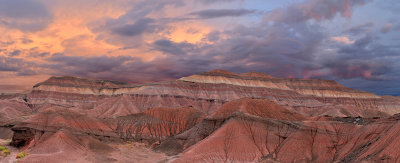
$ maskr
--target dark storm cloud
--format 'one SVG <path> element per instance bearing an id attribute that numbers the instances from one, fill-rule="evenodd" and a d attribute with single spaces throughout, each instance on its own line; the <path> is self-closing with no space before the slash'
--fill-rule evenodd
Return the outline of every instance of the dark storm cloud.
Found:
<path id="1" fill-rule="evenodd" d="M 135 36 L 143 34 L 145 32 L 152 32 L 154 29 L 156 27 L 151 24 L 152 23 L 155 21 L 152 19 L 147 18 L 143 18 L 138 20 L 135 23 L 131 24 L 124 24 L 124 25 L 112 28 L 112 32 L 121 36 Z"/>
<path id="2" fill-rule="evenodd" d="M 0 24 L 8 27 L 13 28 L 19 29 L 25 31 L 36 31 L 40 30 L 44 28 L 51 22 L 52 16 L 44 5 L 37 1 L 33 0 L 0 0 Z"/>
<path id="3" fill-rule="evenodd" d="M 266 72 L 279 77 L 303 77 L 305 71 L 312 71 L 316 72 L 324 70 L 327 72 L 315 73 L 309 77 L 334 76 L 348 78 L 364 77 L 370 79 L 379 79 L 375 76 L 381 76 L 389 67 L 382 66 L 380 62 L 372 64 L 366 64 L 367 61 L 355 61 L 351 56 L 347 56 L 350 61 L 340 64 L 332 64 L 337 62 L 341 63 L 341 59 L 345 58 L 345 54 L 350 54 L 359 55 L 363 52 L 368 51 L 369 55 L 375 55 L 367 48 L 375 38 L 369 37 L 363 38 L 358 40 L 351 46 L 340 47 L 339 53 L 344 54 L 339 57 L 333 57 L 330 63 L 324 60 L 316 60 L 316 56 L 323 45 L 323 41 L 328 39 L 321 26 L 317 24 L 311 24 L 307 22 L 312 19 L 319 21 L 332 19 L 336 16 L 350 17 L 355 6 L 363 4 L 368 1 L 360 0 L 353 1 L 347 0 L 338 2 L 333 0 L 323 0 L 323 1 L 311 0 L 301 3 L 291 5 L 287 8 L 282 8 L 274 10 L 266 14 L 263 22 L 257 25 L 249 26 L 238 26 L 230 30 L 220 31 L 215 31 L 209 34 L 205 40 L 213 41 L 213 44 L 200 45 L 196 45 L 185 43 L 176 43 L 167 39 L 163 39 L 156 41 L 152 44 L 152 48 L 169 55 L 168 59 L 160 60 L 156 61 L 166 64 L 171 64 L 182 68 L 170 68 L 177 74 L 184 74 L 182 70 L 190 70 L 197 71 L 190 66 L 197 66 L 207 70 L 218 68 L 228 69 L 234 71 L 244 71 L 253 70 Z M 191 13 L 201 18 L 211 18 L 229 16 L 239 16 L 254 13 L 252 10 L 205 10 Z M 357 33 L 364 32 L 374 24 L 367 24 L 347 30 L 348 33 Z M 153 63 L 143 63 L 142 65 L 151 64 L 148 66 L 155 64 Z M 360 64 L 357 66 L 350 66 L 353 64 Z M 201 66 L 207 63 L 207 67 Z M 222 34 L 225 38 L 221 39 Z M 271 21 L 275 23 L 268 23 Z"/>
<path id="4" fill-rule="evenodd" d="M 296 73 L 301 66 L 308 65 L 313 57 L 312 51 L 316 48 L 323 37 L 323 35 L 319 28 L 311 25 L 303 24 L 298 24 L 293 28 L 287 27 L 285 24 L 277 23 L 273 25 L 263 25 L 252 27 L 240 26 L 230 31 L 223 32 L 223 35 L 228 35 L 232 37 L 217 42 L 217 44 L 207 48 L 207 52 L 217 56 L 220 62 L 224 64 L 230 70 L 239 70 L 243 71 L 252 70 L 271 73 L 273 75 L 281 77 L 286 77 L 291 70 L 290 76 L 297 76 Z"/>
<path id="5" fill-rule="evenodd" d="M 357 78 L 361 78 L 373 80 L 385 80 L 385 78 L 381 76 L 383 75 L 390 72 L 391 67 L 390 66 L 385 64 L 378 61 L 355 60 L 346 60 L 339 62 L 336 60 L 332 60 L 334 61 L 327 61 L 324 65 L 326 68 L 330 68 L 330 72 L 326 75 L 330 75 L 339 77 L 342 79 Z"/>
<path id="6" fill-rule="evenodd" d="M 239 26 L 231 30 L 221 31 L 217 31 L 212 34 L 208 35 L 207 40 L 213 40 L 217 43 L 208 47 L 204 47 L 210 55 L 218 59 L 218 63 L 211 64 L 215 67 L 221 66 L 226 69 L 242 71 L 253 70 L 266 72 L 279 77 L 302 77 L 302 73 L 303 69 L 323 69 L 324 65 L 316 62 L 315 56 L 322 45 L 323 40 L 327 39 L 322 27 L 317 24 L 311 24 L 307 21 L 312 19 L 319 20 L 333 19 L 337 15 L 349 17 L 351 13 L 351 8 L 366 1 L 342 1 L 337 3 L 332 1 L 320 1 L 312 0 L 301 3 L 292 5 L 287 8 L 273 10 L 265 15 L 264 23 L 254 26 Z M 228 36 L 227 39 L 220 40 L 220 35 Z M 275 23 L 268 23 L 271 21 Z"/>
<path id="7" fill-rule="evenodd" d="M 207 70 L 207 66 L 211 62 L 200 57 L 171 58 L 157 59 L 150 62 L 144 62 L 137 58 L 122 56 L 103 56 L 83 57 L 69 56 L 62 54 L 52 54 L 54 55 L 47 60 L 52 62 L 42 68 L 54 70 L 53 75 L 70 75 L 103 79 L 118 80 L 127 82 L 140 83 L 151 81 L 160 81 L 170 79 L 175 79 L 180 77 Z"/>
<path id="8" fill-rule="evenodd" d="M 50 53 L 46 52 L 42 52 L 44 53 L 37 53 L 36 57 L 37 56 L 40 57 L 44 57 L 50 55 Z"/>
<path id="9" fill-rule="evenodd" d="M 102 57 L 93 57 L 53 56 L 51 61 L 58 63 L 51 66 L 63 65 L 64 70 L 57 70 L 67 74 L 136 82 L 153 81 L 177 78 L 195 73 L 219 68 L 237 72 L 256 71 L 265 72 L 278 77 L 295 77 L 320 78 L 340 80 L 351 85 L 357 82 L 347 82 L 357 80 L 372 83 L 383 81 L 388 83 L 399 80 L 391 78 L 400 66 L 395 64 L 400 61 L 396 56 L 400 53 L 397 43 L 389 45 L 380 42 L 380 33 L 373 27 L 382 26 L 371 22 L 353 26 L 334 36 L 341 36 L 350 40 L 347 44 L 330 41 L 332 37 L 321 24 L 338 17 L 351 18 L 354 8 L 371 1 L 369 0 L 306 0 L 292 4 L 284 8 L 279 8 L 265 14 L 262 21 L 258 23 L 242 25 L 209 33 L 204 39 L 213 43 L 201 43 L 195 44 L 174 42 L 166 38 L 159 38 L 149 45 L 150 49 L 162 52 L 164 56 L 149 62 L 144 62 L 137 58 L 130 57 L 126 58 L 101 56 Z M 212 9 L 197 11 L 189 13 L 193 18 L 184 18 L 156 19 L 149 21 L 143 21 L 152 11 L 162 8 L 167 4 L 159 5 L 153 1 L 140 4 L 121 17 L 107 20 L 103 26 L 94 29 L 94 31 L 102 34 L 110 32 L 113 41 L 117 40 L 124 43 L 124 47 L 135 48 L 137 43 L 143 41 L 138 37 L 147 32 L 154 33 L 163 29 L 168 29 L 169 21 L 183 21 L 246 15 L 256 13 L 254 10 L 238 9 Z M 109 62 L 111 64 L 98 66 L 97 62 Z M 384 30 L 390 33 L 394 27 Z M 126 39 L 126 35 L 135 39 Z M 204 3 L 214 3 L 209 0 Z"/>
<path id="10" fill-rule="evenodd" d="M 338 50 L 339 53 L 350 54 L 352 55 L 346 55 L 344 56 L 355 58 L 362 57 L 367 55 L 367 46 L 371 45 L 375 39 L 369 34 L 357 40 L 352 44 L 351 45 L 343 46 Z M 359 56 L 360 54 L 364 56 Z M 371 57 L 369 56 L 367 56 L 367 57 Z"/>
<path id="11" fill-rule="evenodd" d="M 398 56 L 400 48 L 396 45 L 385 45 L 379 42 L 379 37 L 375 36 L 376 34 L 374 35 L 367 35 L 355 41 L 354 44 L 343 46 L 341 46 L 338 50 L 338 54 L 336 54 L 342 58 L 339 59 L 347 60 L 352 59 L 371 60 L 384 59 L 388 59 L 388 61 L 393 60 L 389 58 Z"/>
<path id="12" fill-rule="evenodd" d="M 174 55 L 185 55 L 187 51 L 191 51 L 194 47 L 195 48 L 193 44 L 187 43 L 176 43 L 167 39 L 161 39 L 163 40 L 158 40 L 153 43 L 152 45 L 154 48 L 155 49 L 162 52 Z"/>
<path id="13" fill-rule="evenodd" d="M 9 54 L 10 57 L 17 56 L 21 54 L 21 51 L 19 50 L 15 50 L 10 53 Z"/>
<path id="14" fill-rule="evenodd" d="M 365 80 L 361 78 L 354 78 L 352 79 L 338 80 L 339 82 L 340 83 L 344 85 L 351 86 L 352 88 L 367 91 L 372 92 L 379 95 L 392 95 L 399 96 L 400 94 L 400 84 L 399 79 L 395 80 Z M 400 74 L 393 74 L 393 76 L 399 76 Z"/>
<path id="15" fill-rule="evenodd" d="M 27 61 L 23 59 L 10 57 L 6 57 L 0 56 L 0 71 L 11 72 L 16 72 L 18 76 L 19 75 L 31 75 L 36 73 L 37 72 L 32 69 L 35 67 L 35 64 L 31 62 Z"/>
<path id="16" fill-rule="evenodd" d="M 21 59 L 17 59 L 13 58 L 5 57 L 0 56 L 0 71 L 17 71 L 21 68 L 19 68 L 18 64 L 22 62 L 22 60 Z"/>
<path id="17" fill-rule="evenodd" d="M 399 67 L 395 64 L 400 61 L 398 57 L 399 50 L 398 46 L 389 45 L 385 45 L 380 42 L 380 37 L 376 36 L 381 32 L 369 32 L 362 37 L 356 40 L 353 44 L 347 45 L 342 45 L 335 47 L 332 45 L 328 45 L 324 48 L 333 48 L 338 50 L 334 53 L 326 56 L 316 61 L 321 64 L 321 68 L 317 68 L 307 72 L 306 73 L 314 77 L 332 78 L 336 80 L 348 80 L 358 78 L 364 80 L 365 82 L 370 81 L 379 81 L 388 80 L 394 82 L 398 82 L 399 79 L 394 78 L 393 72 L 398 71 Z"/>
<path id="18" fill-rule="evenodd" d="M 303 3 L 295 4 L 286 9 L 276 9 L 266 14 L 264 22 L 257 25 L 249 26 L 238 26 L 230 30 L 211 32 L 205 40 L 213 41 L 214 44 L 185 46 L 179 43 L 175 43 L 166 39 L 155 41 L 152 45 L 153 48 L 167 54 L 176 54 L 169 56 L 168 62 L 183 67 L 190 67 L 190 65 L 202 67 L 201 65 L 207 62 L 207 66 L 203 69 L 209 69 L 221 68 L 241 72 L 251 70 L 266 72 L 279 77 L 303 77 L 303 69 L 309 69 L 314 70 L 329 69 L 330 75 L 339 76 L 339 70 L 335 70 L 335 65 L 326 65 L 319 63 L 315 60 L 315 54 L 318 54 L 323 42 L 327 37 L 320 25 L 307 23 L 310 19 L 321 20 L 332 19 L 337 15 L 341 15 L 347 17 L 351 17 L 351 10 L 354 6 L 362 4 L 367 1 L 350 1 L 348 0 L 339 2 L 326 0 L 322 1 L 311 0 Z M 244 14 L 244 12 L 238 12 L 232 13 L 219 11 L 214 13 L 198 12 L 197 14 L 205 18 L 229 15 L 237 15 Z M 360 40 L 355 44 L 362 47 L 365 41 L 369 40 Z M 358 76 L 355 69 L 352 74 L 344 76 Z M 375 66 L 361 66 L 359 69 L 366 67 L 371 69 Z M 199 56 L 204 59 L 196 62 L 198 58 L 192 56 Z M 176 69 L 176 73 L 181 74 L 182 69 Z M 374 71 L 370 74 L 380 74 L 380 71 Z M 220 36 L 226 36 L 222 40 Z M 274 23 L 269 23 L 269 21 L 274 21 Z"/>
<path id="19" fill-rule="evenodd" d="M 162 11 L 167 7 L 179 7 L 185 5 L 184 1 L 180 0 L 159 1 L 157 0 L 148 0 L 142 1 L 132 2 L 132 8 L 122 15 L 117 18 L 104 18 L 97 21 L 93 22 L 88 25 L 91 31 L 96 34 L 98 39 L 102 39 L 108 43 L 114 45 L 118 45 L 122 47 L 122 49 L 127 48 L 131 49 L 142 48 L 147 44 L 144 40 L 146 36 L 153 35 L 167 29 L 169 21 L 176 21 L 175 18 L 170 20 L 163 18 L 149 18 L 155 16 L 150 14 L 152 13 Z"/>
<path id="20" fill-rule="evenodd" d="M 127 61 L 130 60 L 130 57 L 126 57 L 120 56 L 116 57 L 100 56 L 87 57 L 75 56 L 68 56 L 61 53 L 57 53 L 48 58 L 47 60 L 58 64 L 53 64 L 52 63 L 51 68 L 56 69 L 61 66 L 62 67 L 64 67 L 64 71 L 72 73 L 97 73 L 101 72 L 110 71 L 114 68 L 119 66 L 123 64 Z"/>
<path id="21" fill-rule="evenodd" d="M 190 13 L 190 15 L 193 15 L 199 17 L 197 18 L 206 19 L 223 17 L 235 17 L 242 16 L 255 13 L 256 11 L 257 10 L 239 9 L 206 9 L 208 10 L 203 10 Z"/>
<path id="22" fill-rule="evenodd" d="M 279 64 L 278 66 L 290 71 L 295 76 L 300 77 L 344 79 L 359 78 L 370 80 L 384 80 L 388 79 L 387 74 L 393 71 L 393 67 L 388 65 L 394 61 L 389 59 L 384 59 L 383 56 L 392 56 L 398 52 L 398 49 L 377 43 L 378 38 L 375 34 L 371 34 L 374 23 L 368 23 L 352 27 L 343 33 L 355 35 L 364 34 L 365 36 L 358 39 L 351 45 L 328 45 L 322 40 L 329 40 L 322 30 L 317 30 L 322 27 L 317 25 L 311 26 L 307 21 L 311 19 L 319 21 L 333 18 L 339 14 L 345 17 L 350 17 L 354 6 L 363 4 L 368 1 L 341 1 L 325 0 L 321 1 L 311 0 L 303 3 L 292 5 L 287 8 L 274 10 L 265 17 L 266 22 L 274 21 L 273 26 L 278 26 L 279 28 L 270 28 L 266 31 L 272 31 L 277 35 L 265 36 L 265 38 L 274 38 L 264 42 L 264 46 L 256 47 L 252 47 L 252 52 L 246 52 L 250 58 L 254 56 L 253 62 L 262 61 L 265 63 L 272 61 Z M 325 48 L 334 49 L 338 49 L 336 54 L 325 54 L 320 50 Z M 275 53 L 281 57 L 270 55 Z M 257 30 L 252 30 L 260 33 L 264 33 Z M 282 59 L 283 55 L 288 57 Z M 261 66 L 263 62 L 258 65 Z"/>
<path id="23" fill-rule="evenodd" d="M 154 29 L 158 24 L 163 23 L 158 20 L 154 20 L 148 17 L 152 12 L 161 10 L 168 6 L 178 7 L 184 5 L 184 2 L 180 0 L 161 1 L 153 0 L 148 0 L 146 1 L 142 1 L 134 3 L 133 4 L 132 8 L 123 15 L 115 19 L 105 18 L 103 21 L 106 23 L 101 23 L 101 25 L 97 25 L 96 22 L 91 24 L 92 31 L 97 32 L 104 32 L 111 31 L 111 33 L 119 35 L 127 34 L 127 36 L 135 36 L 140 34 L 146 31 L 151 32 L 155 32 L 149 29 Z"/>

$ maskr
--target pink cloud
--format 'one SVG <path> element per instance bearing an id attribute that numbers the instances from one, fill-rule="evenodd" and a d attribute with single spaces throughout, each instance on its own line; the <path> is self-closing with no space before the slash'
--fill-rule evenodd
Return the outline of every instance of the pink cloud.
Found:
<path id="1" fill-rule="evenodd" d="M 337 36 L 329 38 L 333 41 L 345 44 L 348 44 L 349 45 L 354 43 L 355 42 L 354 40 L 350 40 L 347 36 Z"/>

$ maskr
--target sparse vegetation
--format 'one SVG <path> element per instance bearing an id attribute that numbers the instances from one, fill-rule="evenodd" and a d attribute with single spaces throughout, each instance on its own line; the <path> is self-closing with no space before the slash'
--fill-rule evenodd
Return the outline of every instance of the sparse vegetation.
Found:
<path id="1" fill-rule="evenodd" d="M 1 154 L 5 157 L 6 157 L 12 152 L 8 149 L 4 149 L 6 150 L 3 150 L 3 154 Z"/>
<path id="2" fill-rule="evenodd" d="M 0 156 L 7 157 L 11 152 L 7 147 L 1 146 L 0 147 Z"/>
<path id="3" fill-rule="evenodd" d="M 0 151 L 3 151 L 9 148 L 1 146 L 0 146 Z"/>
<path id="4" fill-rule="evenodd" d="M 4 152 L 2 153 L 6 154 L 10 154 L 12 152 L 8 149 L 6 149 L 2 151 Z"/>
<path id="5" fill-rule="evenodd" d="M 29 154 L 25 152 L 22 152 L 18 153 L 16 157 L 17 159 L 21 159 L 29 155 Z"/>

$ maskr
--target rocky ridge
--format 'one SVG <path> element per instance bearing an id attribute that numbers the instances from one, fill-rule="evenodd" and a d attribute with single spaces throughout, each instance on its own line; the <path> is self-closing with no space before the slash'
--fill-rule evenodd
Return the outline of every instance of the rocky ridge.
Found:
<path id="1" fill-rule="evenodd" d="M 34 86 L 31 91 L 23 94 L 0 96 L 0 129 L 8 132 L 13 131 L 11 144 L 30 154 L 22 162 L 50 160 L 60 162 L 76 161 L 83 162 L 123 162 L 130 159 L 131 155 L 120 155 L 130 151 L 132 143 L 142 143 L 144 147 L 136 147 L 164 161 L 171 162 L 253 162 L 266 161 L 289 162 L 373 162 L 381 160 L 396 162 L 400 157 L 397 151 L 399 146 L 397 139 L 400 104 L 400 98 L 389 96 L 379 96 L 374 94 L 345 87 L 334 81 L 307 79 L 287 79 L 277 78 L 261 73 L 253 72 L 238 74 L 222 70 L 215 70 L 170 81 L 137 85 L 113 81 L 88 79 L 72 77 L 52 77 L 45 81 Z M 156 154 L 147 148 L 170 155 Z M 11 138 L 9 134 L 3 134 L 1 139 Z M 146 160 L 138 156 L 133 159 Z M 49 144 L 55 144 L 49 149 Z"/>

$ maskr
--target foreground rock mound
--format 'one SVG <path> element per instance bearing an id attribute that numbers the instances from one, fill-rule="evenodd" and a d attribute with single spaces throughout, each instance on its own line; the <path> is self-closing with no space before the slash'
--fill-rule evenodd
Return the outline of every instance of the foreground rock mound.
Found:
<path id="1" fill-rule="evenodd" d="M 32 109 L 24 102 L 19 101 L 15 100 L 0 100 L 0 126 L 14 125 L 16 123 L 25 119 L 26 117 L 27 116 L 32 114 Z"/>
<path id="2" fill-rule="evenodd" d="M 18 158 L 18 162 L 239 162 L 398 162 L 400 157 L 399 123 L 400 101 L 398 97 L 375 95 L 371 93 L 347 88 L 334 81 L 307 79 L 286 79 L 273 77 L 263 73 L 253 72 L 238 74 L 222 70 L 215 70 L 170 81 L 137 85 L 115 81 L 88 79 L 73 77 L 52 77 L 45 81 L 34 86 L 32 90 L 22 94 L 9 94 L 0 96 L 0 139 L 12 139 L 9 147 L 29 154 L 23 158 Z"/>
<path id="3" fill-rule="evenodd" d="M 198 126 L 198 128 L 174 137 L 183 142 L 188 142 L 193 141 L 192 145 L 185 149 L 178 159 L 173 162 L 256 162 L 270 160 L 281 162 L 372 162 L 384 160 L 388 162 L 397 162 L 400 155 L 397 151 L 398 143 L 396 143 L 398 136 L 393 136 L 398 132 L 397 128 L 398 120 L 386 119 L 380 120 L 363 125 L 358 125 L 355 123 L 348 123 L 336 121 L 288 121 L 265 118 L 243 114 L 236 114 L 236 115 L 222 121 L 225 123 L 220 124 L 203 139 L 197 139 L 212 127 L 206 125 Z M 395 152 L 388 152 L 391 150 Z"/>

